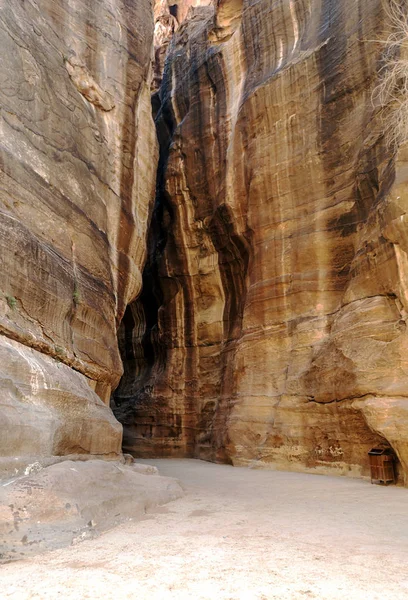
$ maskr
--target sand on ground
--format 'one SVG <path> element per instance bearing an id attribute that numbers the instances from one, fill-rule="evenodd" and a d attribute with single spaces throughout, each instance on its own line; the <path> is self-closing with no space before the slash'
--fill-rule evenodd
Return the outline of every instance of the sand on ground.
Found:
<path id="1" fill-rule="evenodd" d="M 408 600 L 408 490 L 392 486 L 382 487 L 360 480 L 273 471 L 262 471 L 212 464 L 196 460 L 169 460 L 144 461 L 158 467 L 161 474 L 179 478 L 185 491 L 185 497 L 163 507 L 152 509 L 142 521 L 126 523 L 93 540 L 26 560 L 7 564 L 0 568 L 0 598 L 18 600 L 58 599 L 71 600 L 150 600 L 183 599 L 206 600 L 306 600 Z"/>

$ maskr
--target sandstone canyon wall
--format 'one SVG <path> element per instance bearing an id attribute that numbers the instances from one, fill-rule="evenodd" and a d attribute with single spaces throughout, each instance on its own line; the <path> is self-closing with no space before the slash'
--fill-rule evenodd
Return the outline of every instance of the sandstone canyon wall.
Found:
<path id="1" fill-rule="evenodd" d="M 153 31 L 154 26 L 151 0 L 40 0 L 0 0 L 0 18 L 2 55 L 0 96 L 1 114 L 0 267 L 0 362 L 0 456 L 17 458 L 88 453 L 114 457 L 121 453 L 122 428 L 107 406 L 111 391 L 120 381 L 122 365 L 117 345 L 117 328 L 127 304 L 139 294 L 146 246 L 146 232 L 154 194 L 158 148 L 150 101 Z"/>
<path id="2" fill-rule="evenodd" d="M 12 458 L 80 454 L 119 456 L 123 432 L 107 405 L 113 389 L 112 410 L 124 427 L 124 449 L 143 456 L 190 456 L 242 465 L 285 468 L 355 475 L 368 475 L 367 451 L 376 444 L 390 444 L 398 455 L 400 481 L 408 478 L 408 311 L 407 151 L 388 145 L 384 132 L 395 107 L 377 103 L 373 94 L 389 55 L 384 40 L 395 32 L 386 10 L 386 0 L 87 0 L 0 0 L 2 59 L 0 97 L 2 116 L 0 219 L 1 234 L 0 355 L 1 365 L 0 456 Z"/>
<path id="3" fill-rule="evenodd" d="M 157 43 L 156 84 L 161 86 L 153 98 L 161 154 L 142 296 L 128 306 L 118 335 L 126 372 L 114 397 L 114 412 L 124 424 L 124 448 L 140 455 L 191 456 L 241 465 L 266 466 L 356 475 L 368 475 L 367 451 L 376 444 L 391 444 L 398 456 L 401 481 L 408 475 L 407 252 L 406 217 L 408 197 L 406 151 L 388 146 L 384 137 L 385 122 L 392 117 L 392 106 L 378 106 L 372 97 L 387 56 L 384 41 L 394 30 L 381 0 L 220 0 L 214 3 L 196 2 L 183 19 L 177 17 L 187 4 L 179 0 L 177 13 L 162 2 L 156 16 L 166 48 L 165 61 Z"/>

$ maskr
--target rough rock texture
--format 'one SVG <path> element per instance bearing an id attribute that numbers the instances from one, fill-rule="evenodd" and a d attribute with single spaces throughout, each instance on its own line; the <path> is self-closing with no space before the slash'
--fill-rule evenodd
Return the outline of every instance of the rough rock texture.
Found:
<path id="1" fill-rule="evenodd" d="M 103 408 L 98 395 L 106 404 L 123 371 L 115 332 L 128 302 L 139 294 L 146 249 L 146 231 L 153 200 L 158 152 L 150 100 L 151 62 L 154 23 L 151 1 L 94 0 L 4 0 L 0 1 L 1 63 L 0 103 L 1 107 L 0 251 L 0 315 L 2 386 L 7 389 L 1 400 L 0 422 L 9 428 L 0 443 L 0 454 L 87 452 L 101 454 L 120 453 L 120 429 L 107 408 Z M 55 359 L 40 356 L 30 348 Z M 20 345 L 8 343 L 7 339 L 16 340 Z"/>
<path id="2" fill-rule="evenodd" d="M 90 460 L 82 463 L 67 460 L 62 463 L 53 465 L 38 472 L 7 483 L 0 488 L 0 537 L 2 541 L 0 553 L 0 562 L 9 560 L 83 541 L 127 519 L 141 518 L 149 507 L 166 503 L 181 497 L 183 493 L 177 480 L 152 473 L 143 465 L 127 466 L 110 462 Z"/>
<path id="3" fill-rule="evenodd" d="M 154 79 L 152 89 L 153 92 L 157 91 L 161 85 L 164 66 L 169 45 L 180 24 L 194 15 L 194 8 L 201 6 L 212 6 L 214 0 L 155 0 L 154 7 L 154 18 L 155 22 L 154 33 L 154 51 L 155 55 L 154 66 Z"/>
<path id="4" fill-rule="evenodd" d="M 391 33 L 381 0 L 222 0 L 215 5 L 192 8 L 171 41 L 159 95 L 155 97 L 156 120 L 161 149 L 157 194 L 142 296 L 128 307 L 119 333 L 126 373 L 115 395 L 115 412 L 125 425 L 125 448 L 143 455 L 185 455 L 237 464 L 368 475 L 367 450 L 380 443 L 391 444 L 399 456 L 401 477 L 408 478 L 408 339 L 406 321 L 408 306 L 408 253 L 406 217 L 408 200 L 407 155 L 402 148 L 396 157 L 383 141 L 381 111 L 371 102 L 385 46 L 375 42 Z"/>
<path id="5" fill-rule="evenodd" d="M 367 449 L 381 443 L 391 444 L 398 455 L 400 478 L 408 482 L 408 343 L 406 320 L 408 314 L 407 147 L 395 155 L 383 139 L 384 122 L 391 114 L 373 105 L 372 96 L 385 57 L 383 41 L 392 30 L 381 0 L 281 0 L 43 0 L 0 0 L 2 63 L 1 73 L 0 292 L 1 428 L 0 454 L 16 461 L 17 469 L 37 457 L 85 454 L 116 456 L 120 451 L 120 431 L 106 405 L 124 369 L 112 406 L 125 428 L 124 448 L 142 455 L 181 455 L 240 464 L 368 475 Z M 151 116 L 151 90 L 156 129 Z"/>

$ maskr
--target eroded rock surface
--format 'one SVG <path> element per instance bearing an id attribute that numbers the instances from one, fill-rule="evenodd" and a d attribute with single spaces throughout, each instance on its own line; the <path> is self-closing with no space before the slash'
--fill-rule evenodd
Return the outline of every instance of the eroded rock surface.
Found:
<path id="1" fill-rule="evenodd" d="M 376 444 L 390 443 L 398 454 L 402 479 L 407 477 L 408 338 L 406 329 L 408 267 L 406 237 L 407 188 L 406 149 L 395 155 L 384 141 L 381 111 L 371 102 L 385 46 L 380 43 L 392 31 L 381 0 L 319 1 L 224 0 L 195 7 L 175 33 L 169 48 L 157 105 L 157 125 L 161 149 L 158 190 L 141 298 L 129 306 L 119 333 L 126 373 L 115 395 L 116 413 L 125 426 L 125 448 L 144 455 L 187 455 L 244 465 L 266 466 L 368 475 L 367 451 Z"/>
<path id="2" fill-rule="evenodd" d="M 39 453 L 121 453 L 120 427 L 98 397 L 108 404 L 112 387 L 116 386 L 123 371 L 115 332 L 128 302 L 139 294 L 146 247 L 146 232 L 154 194 L 157 159 L 156 133 L 151 115 L 150 90 L 152 73 L 153 13 L 150 0 L 131 2 L 124 0 L 57 0 L 41 2 L 10 0 L 0 2 L 1 54 L 2 58 L 0 94 L 1 109 L 0 268 L 0 320 L 3 384 L 7 389 L 1 400 L 0 420 L 8 432 L 2 436 L 0 453 L 35 455 Z M 9 338 L 22 345 L 10 345 Z"/>
<path id="3" fill-rule="evenodd" d="M 0 560 L 11 560 L 76 543 L 94 537 L 99 533 L 129 519 L 140 519 L 148 508 L 166 503 L 181 497 L 183 493 L 178 480 L 151 473 L 145 465 L 126 466 L 118 463 L 92 460 L 81 462 L 67 460 L 62 463 L 50 466 L 36 473 L 4 483 L 0 488 L 0 533 L 1 541 Z"/>
<path id="4" fill-rule="evenodd" d="M 376 444 L 391 444 L 398 456 L 400 480 L 408 479 L 408 381 L 406 317 L 408 313 L 407 148 L 388 148 L 383 134 L 388 112 L 372 102 L 384 56 L 384 40 L 393 30 L 381 0 L 144 0 L 78 0 L 42 2 L 12 0 L 1 4 L 2 71 L 1 75 L 2 137 L 0 208 L 0 351 L 5 360 L 1 419 L 6 431 L 1 452 L 20 467 L 34 458 L 83 454 L 117 456 L 120 452 L 120 429 L 106 405 L 124 370 L 112 405 L 125 430 L 124 449 L 146 456 L 192 456 L 237 464 L 368 475 L 367 451 Z M 151 116 L 151 90 L 156 130 Z"/>
<path id="5" fill-rule="evenodd" d="M 122 428 L 109 409 L 92 389 L 86 377 L 60 362 L 39 352 L 0 335 L 0 362 L 1 366 L 0 379 L 0 457 L 32 457 L 31 461 L 43 456 L 60 456 L 72 454 L 91 454 L 112 457 L 121 454 Z"/>

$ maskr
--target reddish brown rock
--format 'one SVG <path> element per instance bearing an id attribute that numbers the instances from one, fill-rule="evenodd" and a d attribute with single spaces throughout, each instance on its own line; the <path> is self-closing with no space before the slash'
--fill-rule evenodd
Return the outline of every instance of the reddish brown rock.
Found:
<path id="1" fill-rule="evenodd" d="M 405 215 L 407 200 L 406 154 L 402 148 L 397 158 L 384 141 L 381 109 L 371 102 L 385 45 L 377 42 L 392 31 L 381 1 L 308 2 L 256 0 L 224 0 L 213 6 L 197 6 L 174 35 L 164 71 L 157 122 L 162 151 L 157 196 L 142 297 L 129 308 L 120 333 L 126 373 L 116 394 L 116 413 L 125 425 L 125 448 L 143 455 L 186 455 L 247 465 L 368 475 L 367 450 L 379 443 L 391 444 L 399 456 L 402 478 L 407 477 L 407 431 L 406 408 L 408 404 L 407 335 L 407 260 Z"/>
<path id="2" fill-rule="evenodd" d="M 407 408 L 408 384 L 406 319 L 408 314 L 407 149 L 387 146 L 383 128 L 395 109 L 392 102 L 379 107 L 375 90 L 390 55 L 383 41 L 394 30 L 381 0 L 308 1 L 288 0 L 180 0 L 91 2 L 83 0 L 32 3 L 13 0 L 2 9 L 2 174 L 0 200 L 1 285 L 0 312 L 1 351 L 6 358 L 2 383 L 7 401 L 0 416 L 10 424 L 7 453 L 31 456 L 81 452 L 114 455 L 120 452 L 120 430 L 105 404 L 123 373 L 117 338 L 124 363 L 124 376 L 114 397 L 114 411 L 125 427 L 124 448 L 137 454 L 194 456 L 237 464 L 368 475 L 367 450 L 380 443 L 390 444 L 398 455 L 400 479 L 408 478 Z M 151 115 L 151 88 L 160 152 L 157 174 L 158 145 Z"/>

